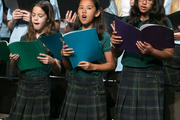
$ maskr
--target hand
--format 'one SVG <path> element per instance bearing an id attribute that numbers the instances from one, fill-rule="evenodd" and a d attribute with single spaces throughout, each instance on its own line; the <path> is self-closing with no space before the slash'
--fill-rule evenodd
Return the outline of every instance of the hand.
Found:
<path id="1" fill-rule="evenodd" d="M 10 53 L 9 57 L 11 62 L 16 63 L 17 63 L 18 59 L 19 59 L 19 55 L 18 54 L 14 54 Z"/>
<path id="2" fill-rule="evenodd" d="M 37 57 L 38 60 L 44 64 L 51 64 L 51 65 L 55 63 L 55 59 L 48 55 L 42 53 L 41 52 L 39 57 Z"/>
<path id="3" fill-rule="evenodd" d="M 15 9 L 12 14 L 12 20 L 22 19 L 23 18 L 23 14 L 20 9 Z"/>
<path id="4" fill-rule="evenodd" d="M 74 23 L 77 17 L 76 11 L 73 15 L 72 17 L 72 10 L 69 11 L 69 9 L 66 13 L 66 14 L 65 18 L 66 22 L 70 23 Z"/>
<path id="5" fill-rule="evenodd" d="M 27 22 L 31 21 L 30 20 L 30 17 L 31 13 L 25 10 L 21 10 L 22 15 L 23 13 L 23 18 L 22 19 Z"/>
<path id="6" fill-rule="evenodd" d="M 68 48 L 68 45 L 65 45 L 65 42 L 63 40 L 63 47 L 62 45 L 61 55 L 66 57 L 71 56 L 74 52 L 72 48 Z"/>
<path id="7" fill-rule="evenodd" d="M 152 45 L 146 42 L 137 41 L 136 45 L 142 54 L 151 54 L 154 48 L 153 49 Z"/>
<path id="8" fill-rule="evenodd" d="M 176 32 L 175 34 L 174 32 L 174 39 L 176 40 L 180 40 L 180 32 Z"/>
<path id="9" fill-rule="evenodd" d="M 112 35 L 110 39 L 111 39 L 111 43 L 115 45 L 120 44 L 123 42 L 122 37 L 121 36 L 117 36 L 117 31 L 115 29 L 115 24 L 113 20 L 113 24 L 112 22 L 111 26 L 113 30 Z"/>
<path id="10" fill-rule="evenodd" d="M 78 67 L 82 68 L 82 69 L 90 71 L 91 70 L 93 70 L 93 64 L 89 62 L 85 61 L 81 61 L 78 65 Z"/>

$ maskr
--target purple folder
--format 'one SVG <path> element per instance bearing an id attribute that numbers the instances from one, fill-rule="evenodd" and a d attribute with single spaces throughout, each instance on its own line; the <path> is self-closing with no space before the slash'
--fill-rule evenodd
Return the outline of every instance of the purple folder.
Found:
<path id="1" fill-rule="evenodd" d="M 140 54 L 140 52 L 136 45 L 136 42 L 139 41 L 145 41 L 149 43 L 155 48 L 161 50 L 167 48 L 174 48 L 174 32 L 170 28 L 163 26 L 155 24 L 145 24 L 139 28 L 139 29 L 131 25 L 124 22 L 119 19 L 115 19 L 115 28 L 117 32 L 117 35 L 121 36 L 123 40 L 123 43 L 119 46 L 123 49 L 127 51 L 132 52 L 138 54 Z"/>

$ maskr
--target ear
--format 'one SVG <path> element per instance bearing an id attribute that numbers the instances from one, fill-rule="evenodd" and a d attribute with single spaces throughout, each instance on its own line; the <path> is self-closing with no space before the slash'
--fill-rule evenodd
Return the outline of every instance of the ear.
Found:
<path id="1" fill-rule="evenodd" d="M 102 13 L 101 12 L 99 9 L 97 12 L 96 10 L 95 17 L 100 17 L 98 16 Z"/>

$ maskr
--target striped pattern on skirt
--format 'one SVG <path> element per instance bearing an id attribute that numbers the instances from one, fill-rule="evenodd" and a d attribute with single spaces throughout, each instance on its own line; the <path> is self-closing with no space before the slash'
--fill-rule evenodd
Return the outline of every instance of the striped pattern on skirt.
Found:
<path id="1" fill-rule="evenodd" d="M 107 111 L 106 108 L 106 99 L 104 85 L 101 77 L 81 77 L 73 75 L 67 75 L 66 78 L 68 82 L 68 86 L 65 98 L 64 103 L 62 106 L 61 112 L 60 115 L 60 120 L 106 120 Z"/>
<path id="2" fill-rule="evenodd" d="M 12 106 L 10 111 L 10 115 L 9 119 L 12 120 L 49 120 L 50 112 L 50 82 L 48 77 L 22 77 L 19 82 L 17 91 L 16 98 L 14 105 Z"/>
<path id="3" fill-rule="evenodd" d="M 167 90 L 172 90 L 172 91 L 176 90 L 177 87 L 177 90 L 180 86 L 180 45 L 177 45 L 176 43 L 174 51 L 174 56 L 172 60 L 168 61 L 165 62 L 164 70 L 165 74 L 165 82 Z"/>
<path id="4" fill-rule="evenodd" d="M 122 72 L 121 81 L 118 86 L 118 91 L 116 107 L 116 113 L 115 120 L 163 120 L 163 115 L 164 95 L 164 90 L 163 73 L 161 69 L 162 68 L 151 68 L 141 69 L 124 67 Z"/>

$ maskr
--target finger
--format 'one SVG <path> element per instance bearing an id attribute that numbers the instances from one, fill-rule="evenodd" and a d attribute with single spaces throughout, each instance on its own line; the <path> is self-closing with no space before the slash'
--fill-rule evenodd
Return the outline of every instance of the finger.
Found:
<path id="1" fill-rule="evenodd" d="M 42 57 L 48 57 L 49 55 L 41 53 L 39 55 Z"/>
<path id="2" fill-rule="evenodd" d="M 62 53 L 67 54 L 73 54 L 75 52 L 73 51 L 65 51 Z"/>
<path id="3" fill-rule="evenodd" d="M 113 30 L 113 32 L 117 31 L 115 29 L 115 23 L 114 25 L 112 22 L 111 27 Z"/>
<path id="4" fill-rule="evenodd" d="M 76 11 L 73 15 L 71 22 L 74 23 L 77 17 Z"/>
<path id="5" fill-rule="evenodd" d="M 117 31 L 113 31 L 112 34 L 115 35 L 117 34 Z"/>
<path id="6" fill-rule="evenodd" d="M 145 42 L 144 43 L 145 46 L 151 45 L 149 43 Z"/>
<path id="7" fill-rule="evenodd" d="M 136 46 L 137 44 L 137 46 L 140 50 L 144 50 L 144 48 L 139 40 L 138 42 L 137 40 Z"/>
<path id="8" fill-rule="evenodd" d="M 72 10 L 71 10 L 68 15 L 68 22 L 71 22 Z"/>
<path id="9" fill-rule="evenodd" d="M 67 10 L 66 15 L 65 19 L 66 18 L 67 19 L 69 15 L 69 10 Z"/>

